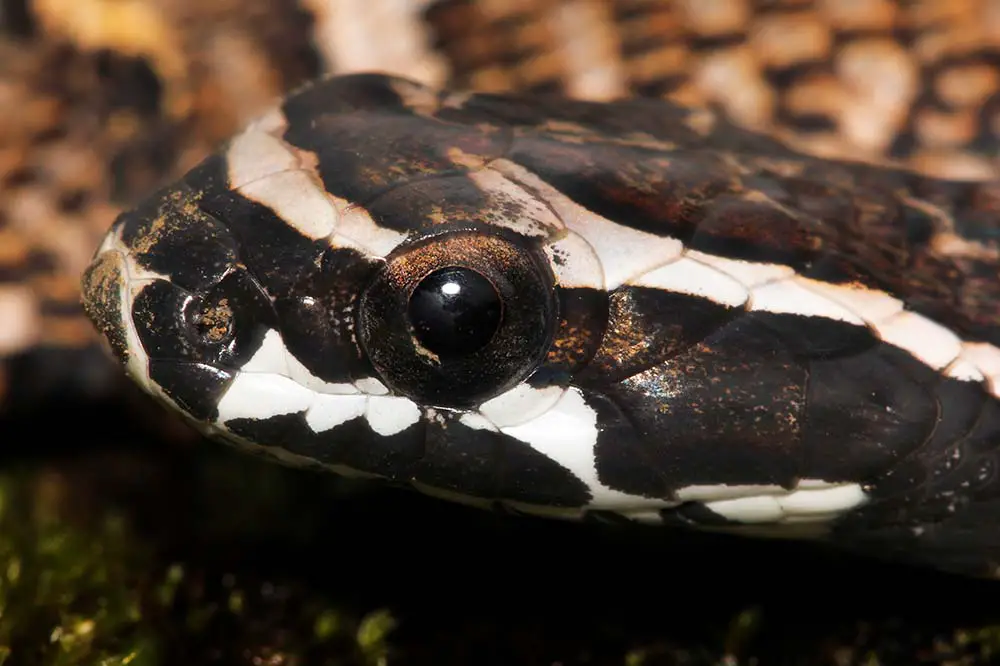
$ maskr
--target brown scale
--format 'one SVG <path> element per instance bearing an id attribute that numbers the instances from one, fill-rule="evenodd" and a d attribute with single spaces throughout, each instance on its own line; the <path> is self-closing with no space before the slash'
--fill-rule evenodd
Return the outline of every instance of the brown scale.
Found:
<path id="1" fill-rule="evenodd" d="M 778 0 L 756 3 L 749 0 L 577 0 L 506 3 L 453 0 L 436 3 L 428 15 L 440 47 L 454 64 L 454 83 L 496 90 L 524 88 L 554 89 L 593 99 L 633 94 L 663 96 L 687 104 L 712 103 L 743 125 L 776 134 L 820 156 L 900 160 L 935 176 L 982 178 L 996 176 L 995 156 L 1000 148 L 994 136 L 1000 128 L 997 57 L 1000 53 L 1000 8 L 987 0 L 922 0 L 914 3 L 889 0 Z M 573 55 L 581 51 L 581 42 L 606 56 L 602 68 L 616 73 L 616 84 L 601 87 L 573 84 Z M 559 29 L 571 23 L 577 30 Z"/>
<path id="2" fill-rule="evenodd" d="M 553 48 L 560 38 L 546 21 L 550 14 L 559 10 L 559 2 L 542 0 L 511 2 L 500 0 L 485 0 L 476 2 L 445 0 L 431 4 L 426 13 L 427 19 L 437 33 L 437 44 L 452 64 L 455 80 L 465 87 L 486 91 L 547 89 L 558 86 L 562 65 L 556 61 L 557 54 Z"/>

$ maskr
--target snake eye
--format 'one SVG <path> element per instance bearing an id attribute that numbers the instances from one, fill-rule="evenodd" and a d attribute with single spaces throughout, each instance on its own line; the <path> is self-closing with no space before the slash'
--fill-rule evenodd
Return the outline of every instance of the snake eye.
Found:
<path id="1" fill-rule="evenodd" d="M 486 346 L 493 338 L 501 322 L 502 314 L 502 300 L 493 284 L 483 275 L 471 269 L 462 267 L 448 267 L 431 272 L 419 282 L 410 297 L 408 313 L 417 340 L 430 351 L 442 357 L 470 354 Z"/>
<path id="2" fill-rule="evenodd" d="M 363 295 L 357 317 L 361 344 L 379 375 L 394 391 L 421 403 L 447 407 L 464 407 L 480 402 L 509 388 L 529 375 L 544 357 L 551 342 L 557 316 L 554 279 L 545 259 L 525 241 L 480 233 L 456 232 L 423 239 L 398 248 Z"/>

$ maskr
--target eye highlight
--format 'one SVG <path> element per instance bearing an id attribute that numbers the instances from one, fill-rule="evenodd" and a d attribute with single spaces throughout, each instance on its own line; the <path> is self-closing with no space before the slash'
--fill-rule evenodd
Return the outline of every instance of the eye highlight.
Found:
<path id="1" fill-rule="evenodd" d="M 468 407 L 496 395 L 526 378 L 543 359 L 551 343 L 558 316 L 553 275 L 544 257 L 527 242 L 491 234 L 461 231 L 429 237 L 397 249 L 363 295 L 358 314 L 360 341 L 374 367 L 388 386 L 418 402 L 445 407 Z"/>
<path id="2" fill-rule="evenodd" d="M 476 352 L 491 342 L 502 321 L 503 302 L 495 286 L 484 276 L 471 268 L 453 266 L 436 270 L 425 277 L 417 284 L 409 299 L 408 315 L 417 340 L 429 351 L 442 357 L 459 356 Z"/>

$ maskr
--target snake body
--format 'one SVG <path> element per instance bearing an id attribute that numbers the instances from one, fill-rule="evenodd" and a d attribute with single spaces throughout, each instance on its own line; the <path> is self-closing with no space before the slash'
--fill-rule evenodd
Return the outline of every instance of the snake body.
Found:
<path id="1" fill-rule="evenodd" d="M 27 17 L 0 15 L 0 99 L 16 122 L 0 134 L 0 318 L 9 323 L 0 336 L 0 412 L 56 393 L 79 397 L 120 389 L 77 305 L 79 276 L 116 212 L 125 210 L 85 278 L 88 313 L 139 383 L 216 434 L 293 462 L 388 478 L 461 500 L 562 517 L 620 518 L 745 532 L 826 537 L 964 572 L 993 574 L 999 548 L 991 530 L 997 372 L 996 97 L 1000 35 L 991 2 L 695 2 L 640 0 L 495 3 L 485 1 L 241 3 L 241 11 L 221 16 L 209 5 L 89 2 L 107 21 L 78 23 L 55 2 L 33 3 Z M 381 292 L 391 301 L 435 254 L 438 232 L 453 256 L 478 251 L 475 266 L 492 286 L 514 266 L 533 298 L 505 305 L 521 288 L 499 294 L 503 321 L 532 304 L 537 329 L 496 338 L 501 357 L 429 379 L 409 356 L 432 361 L 442 339 L 461 343 L 413 308 L 425 338 L 403 335 L 370 294 L 378 275 L 395 276 Z M 393 71 L 432 86 L 391 78 L 346 78 L 307 87 L 187 176 L 134 208 L 153 187 L 181 175 L 282 91 L 322 72 Z M 478 324 L 489 329 L 496 313 L 481 282 L 462 271 L 436 274 L 430 286 L 456 285 L 487 296 Z M 198 306 L 194 339 L 168 301 L 183 294 Z M 254 399 L 254 378 L 288 388 L 281 404 Z M 236 296 L 255 303 L 264 325 L 245 322 Z M 279 311 L 296 298 L 315 298 L 310 315 Z M 302 401 L 337 403 L 318 422 Z M 136 89 L 154 89 L 153 103 L 127 96 Z M 146 30 L 107 30 L 117 19 Z"/>
<path id="2" fill-rule="evenodd" d="M 940 181 L 903 170 L 811 158 L 709 113 L 654 100 L 590 103 L 559 98 L 441 92 L 384 74 L 332 78 L 298 91 L 175 184 L 117 220 L 84 278 L 84 304 L 133 379 L 212 434 L 291 463 L 386 479 L 459 501 L 548 516 L 610 518 L 748 532 L 882 541 L 889 548 L 941 551 L 942 563 L 977 552 L 992 562 L 1000 421 L 1000 293 L 995 184 Z"/>

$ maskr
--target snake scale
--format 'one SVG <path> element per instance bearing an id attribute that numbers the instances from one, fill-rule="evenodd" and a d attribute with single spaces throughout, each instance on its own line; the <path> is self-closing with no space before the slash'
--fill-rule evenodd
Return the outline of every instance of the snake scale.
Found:
<path id="1" fill-rule="evenodd" d="M 212 434 L 292 463 L 385 478 L 456 500 L 540 515 L 644 522 L 786 536 L 819 536 L 894 552 L 916 552 L 939 568 L 993 576 L 1000 559 L 996 530 L 1000 421 L 1000 251 L 995 164 L 996 8 L 989 2 L 732 2 L 457 2 L 311 7 L 320 68 L 337 73 L 373 69 L 397 73 L 330 78 L 301 87 L 212 154 L 192 148 L 152 180 L 164 186 L 117 218 L 83 279 L 86 310 L 132 378 Z M 56 279 L 29 280 L 30 273 L 80 275 L 26 244 L 10 272 L 21 294 L 74 294 Z M 130 46 L 161 68 L 163 103 L 193 115 L 197 98 L 168 50 Z M 80 323 L 79 311 L 37 297 L 42 314 Z M 69 330 L 44 323 L 23 327 L 19 339 L 39 344 L 32 331 Z M 9 365 L 23 374 L 35 349 Z M 4 230 L 23 238 L 25 225 L 7 223 Z M 7 391 L 17 397 L 19 376 L 12 371 Z"/>

